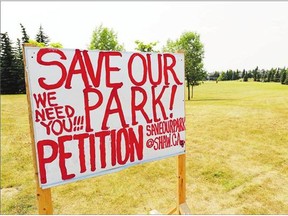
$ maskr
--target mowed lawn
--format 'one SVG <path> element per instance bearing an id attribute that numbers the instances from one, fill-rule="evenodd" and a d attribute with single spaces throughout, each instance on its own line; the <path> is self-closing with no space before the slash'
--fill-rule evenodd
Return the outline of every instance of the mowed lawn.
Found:
<path id="1" fill-rule="evenodd" d="M 194 89 L 194 98 L 186 103 L 187 193 L 187 203 L 191 210 L 192 214 L 288 214 L 288 86 L 277 83 L 259 83 L 234 81 L 232 82 L 206 82 Z M 176 157 L 131 167 L 119 172 L 76 182 L 52 188 L 54 214 L 148 214 L 150 210 L 155 209 L 162 213 L 166 213 L 174 207 L 176 202 Z M 37 214 L 34 173 L 31 151 L 26 95 L 1 95 L 1 214 Z"/>

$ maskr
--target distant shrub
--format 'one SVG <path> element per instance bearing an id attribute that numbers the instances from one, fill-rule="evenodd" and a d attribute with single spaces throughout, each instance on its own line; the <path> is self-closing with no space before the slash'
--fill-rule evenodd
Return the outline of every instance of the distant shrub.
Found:
<path id="1" fill-rule="evenodd" d="M 248 75 L 246 73 L 243 78 L 243 81 L 246 82 L 248 81 Z"/>
<path id="2" fill-rule="evenodd" d="M 288 71 L 286 71 L 286 77 L 283 84 L 288 85 Z"/>
<path id="3" fill-rule="evenodd" d="M 287 76 L 286 77 L 287 73 L 288 72 L 282 71 L 280 76 L 280 80 L 281 84 L 285 84 L 285 83 Z"/>

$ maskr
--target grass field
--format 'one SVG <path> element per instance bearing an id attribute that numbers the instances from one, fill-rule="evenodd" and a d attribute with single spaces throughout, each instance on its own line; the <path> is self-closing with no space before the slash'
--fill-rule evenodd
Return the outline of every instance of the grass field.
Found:
<path id="1" fill-rule="evenodd" d="M 194 89 L 194 98 L 190 101 L 186 101 L 187 185 L 187 203 L 193 214 L 288 214 L 288 86 L 277 83 L 261 83 L 232 81 L 234 82 L 206 82 Z M 176 202 L 176 158 L 170 158 L 135 166 L 116 173 L 84 180 L 52 188 L 54 214 L 147 214 L 150 210 L 155 209 L 162 213 L 166 213 L 174 207 Z M 26 95 L 1 95 L 1 214 L 37 214 L 35 191 L 34 172 L 32 162 Z"/>

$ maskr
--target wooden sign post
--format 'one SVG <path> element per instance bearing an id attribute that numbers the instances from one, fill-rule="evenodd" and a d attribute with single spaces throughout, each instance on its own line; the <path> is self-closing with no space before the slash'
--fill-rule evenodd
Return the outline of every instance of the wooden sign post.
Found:
<path id="1" fill-rule="evenodd" d="M 33 164 L 35 173 L 36 189 L 36 194 L 38 206 L 38 213 L 42 215 L 45 214 L 53 214 L 53 208 L 51 194 L 51 190 L 50 188 L 46 189 L 42 189 L 40 186 L 39 182 L 39 178 L 37 164 L 36 151 L 35 147 L 34 130 L 34 126 L 32 116 L 31 108 L 30 89 L 28 83 L 28 76 L 26 68 L 26 64 L 25 51 L 24 47 L 27 46 L 33 47 L 33 45 L 29 44 L 23 44 L 23 56 L 25 75 L 26 95 L 27 96 L 28 110 L 29 120 L 30 130 L 31 144 L 32 150 Z"/>
<path id="2" fill-rule="evenodd" d="M 186 154 L 181 155 L 177 156 L 178 164 L 178 196 L 177 207 L 178 205 L 177 212 L 180 214 L 191 214 L 191 212 L 186 202 Z"/>
<path id="3" fill-rule="evenodd" d="M 177 184 L 177 204 L 176 208 L 172 209 L 168 214 L 174 214 L 172 213 L 181 214 L 191 214 L 191 212 L 186 202 L 186 153 L 178 156 L 177 157 L 177 179 L 178 177 Z M 184 51 L 182 50 L 178 50 L 177 53 L 183 53 L 184 55 Z"/>
<path id="4" fill-rule="evenodd" d="M 171 210 L 167 213 L 168 215 L 173 214 L 189 215 L 192 213 L 191 212 L 186 202 L 186 154 L 182 154 L 182 155 L 177 156 L 177 179 L 178 177 L 177 184 L 177 200 L 176 207 Z"/>

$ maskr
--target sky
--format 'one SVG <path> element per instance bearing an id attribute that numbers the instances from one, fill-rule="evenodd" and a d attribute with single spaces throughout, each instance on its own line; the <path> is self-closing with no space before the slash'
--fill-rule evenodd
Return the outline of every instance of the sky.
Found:
<path id="1" fill-rule="evenodd" d="M 114 30 L 117 34 L 119 43 L 124 45 L 125 51 L 134 51 L 136 46 L 135 39 L 148 43 L 158 41 L 157 49 L 161 50 L 166 43 L 168 39 L 175 40 L 179 38 L 181 34 L 187 31 L 197 32 L 204 47 L 204 68 L 209 72 L 242 69 L 250 70 L 258 67 L 262 69 L 269 69 L 273 67 L 288 67 L 288 2 L 282 1 L 118 1 L 5 1 L 1 0 L 1 33 L 7 32 L 11 41 L 15 42 L 22 37 L 20 23 L 24 26 L 29 37 L 34 40 L 41 24 L 44 31 L 49 37 L 51 42 L 59 42 L 66 48 L 88 49 L 94 29 L 100 25 Z"/>

